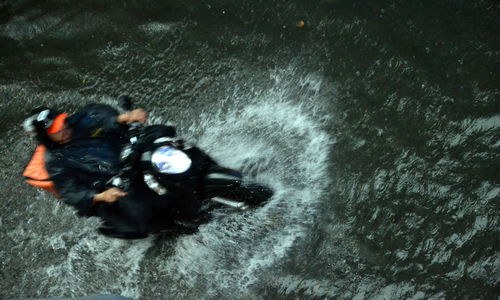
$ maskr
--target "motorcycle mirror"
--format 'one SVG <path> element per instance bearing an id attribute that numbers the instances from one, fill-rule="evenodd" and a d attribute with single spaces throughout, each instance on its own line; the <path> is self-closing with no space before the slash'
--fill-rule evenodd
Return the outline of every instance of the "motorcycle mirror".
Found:
<path id="1" fill-rule="evenodd" d="M 127 111 L 131 111 L 132 109 L 132 98 L 127 95 L 122 95 L 118 97 L 118 101 L 121 108 Z"/>

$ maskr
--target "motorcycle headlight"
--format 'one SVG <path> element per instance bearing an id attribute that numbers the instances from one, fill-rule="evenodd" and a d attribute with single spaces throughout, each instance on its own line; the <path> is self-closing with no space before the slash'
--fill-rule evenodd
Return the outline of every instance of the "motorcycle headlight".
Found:
<path id="1" fill-rule="evenodd" d="M 168 146 L 163 146 L 156 149 L 153 153 L 151 159 L 152 164 L 160 173 L 169 174 L 178 174 L 186 172 L 191 166 L 192 162 L 190 158 L 182 151 L 178 149 Z"/>

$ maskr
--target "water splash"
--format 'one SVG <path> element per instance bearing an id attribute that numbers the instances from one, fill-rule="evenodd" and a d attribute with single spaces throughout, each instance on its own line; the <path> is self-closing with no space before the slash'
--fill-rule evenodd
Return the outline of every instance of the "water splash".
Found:
<path id="1" fill-rule="evenodd" d="M 265 206 L 243 214 L 221 215 L 212 222 L 201 227 L 197 235 L 183 237 L 177 241 L 175 255 L 168 257 L 164 257 L 161 269 L 178 283 L 183 282 L 184 289 L 175 289 L 187 293 L 197 288 L 201 289 L 200 282 L 204 282 L 203 289 L 208 292 L 207 297 L 232 294 L 243 297 L 251 295 L 252 286 L 259 282 L 261 275 L 267 271 L 278 261 L 287 255 L 287 250 L 305 234 L 305 228 L 310 225 L 316 213 L 316 206 L 322 198 L 322 193 L 330 180 L 327 174 L 327 161 L 332 142 L 331 137 L 323 131 L 321 122 L 313 120 L 305 105 L 292 104 L 286 97 L 287 93 L 270 93 L 265 96 L 254 100 L 253 104 L 225 113 L 215 113 L 202 119 L 191 130 L 203 130 L 203 135 L 197 143 L 223 165 L 242 169 L 253 180 L 271 186 L 276 192 L 272 199 Z"/>

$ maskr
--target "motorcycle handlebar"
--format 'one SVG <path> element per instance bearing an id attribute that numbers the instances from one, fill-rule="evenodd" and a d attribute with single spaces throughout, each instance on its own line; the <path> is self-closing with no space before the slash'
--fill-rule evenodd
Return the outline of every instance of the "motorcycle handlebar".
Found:
<path id="1" fill-rule="evenodd" d="M 127 95 L 122 95 L 118 97 L 118 101 L 121 108 L 127 111 L 131 111 L 133 109 L 132 106 L 132 99 Z"/>

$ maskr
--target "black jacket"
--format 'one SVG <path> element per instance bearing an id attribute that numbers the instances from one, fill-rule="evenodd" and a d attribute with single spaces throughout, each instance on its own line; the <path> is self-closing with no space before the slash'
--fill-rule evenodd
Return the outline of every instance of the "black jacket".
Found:
<path id="1" fill-rule="evenodd" d="M 118 173 L 120 168 L 119 154 L 125 137 L 126 128 L 117 122 L 118 112 L 110 106 L 101 104 L 89 104 L 75 114 L 67 118 L 66 123 L 72 130 L 72 138 L 70 142 L 49 150 L 46 155 L 46 166 L 58 192 L 62 195 L 65 202 L 77 209 L 79 214 L 85 216 L 91 216 L 96 214 L 97 205 L 92 204 L 94 195 L 103 191 L 105 182 Z"/>

